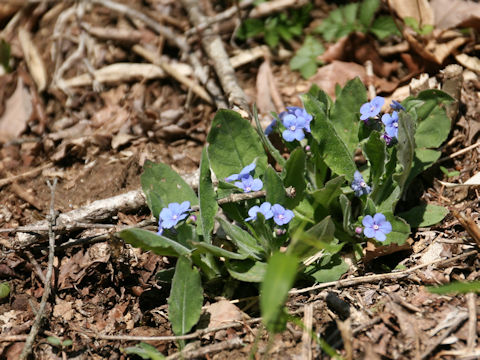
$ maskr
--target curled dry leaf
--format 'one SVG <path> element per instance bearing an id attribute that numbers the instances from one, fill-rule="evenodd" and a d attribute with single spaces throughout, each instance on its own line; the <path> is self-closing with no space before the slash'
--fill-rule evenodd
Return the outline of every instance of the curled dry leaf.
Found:
<path id="1" fill-rule="evenodd" d="M 36 85 L 39 92 L 43 91 L 46 87 L 47 83 L 47 75 L 45 66 L 43 61 L 37 49 L 32 40 L 29 32 L 22 28 L 19 31 L 18 36 L 25 58 L 28 68 L 33 79 Z"/>
<path id="2" fill-rule="evenodd" d="M 477 57 L 469 56 L 465 54 L 459 54 L 455 56 L 455 59 L 463 66 L 470 70 L 480 73 L 480 59 Z"/>
<path id="3" fill-rule="evenodd" d="M 396 13 L 402 20 L 408 17 L 414 18 L 421 26 L 434 24 L 434 14 L 432 9 L 430 5 L 427 0 L 388 0 L 388 4 Z"/>
<path id="4" fill-rule="evenodd" d="M 16 89 L 10 98 L 6 102 L 5 111 L 0 118 L 0 142 L 6 142 L 21 135 L 26 128 L 28 120 L 29 120 L 33 112 L 32 98 L 28 90 L 24 86 L 22 79 L 19 77 L 17 81 L 17 85 Z"/>

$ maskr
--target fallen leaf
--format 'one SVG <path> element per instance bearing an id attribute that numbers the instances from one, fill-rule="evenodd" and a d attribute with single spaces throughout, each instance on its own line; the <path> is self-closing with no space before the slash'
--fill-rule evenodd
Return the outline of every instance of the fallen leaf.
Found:
<path id="1" fill-rule="evenodd" d="M 273 111 L 276 111 L 275 105 L 274 105 L 270 91 L 269 80 L 272 71 L 270 65 L 268 61 L 264 61 L 260 66 L 258 70 L 256 82 L 256 103 L 260 114 L 268 114 Z"/>
<path id="2" fill-rule="evenodd" d="M 463 66 L 469 69 L 478 73 L 480 73 L 480 59 L 477 57 L 469 56 L 465 54 L 457 54 L 459 55 L 455 55 L 455 59 Z"/>
<path id="3" fill-rule="evenodd" d="M 18 36 L 27 65 L 31 75 L 37 87 L 38 92 L 42 92 L 45 88 L 47 84 L 47 75 L 44 62 L 37 48 L 32 40 L 31 35 L 28 31 L 21 27 L 19 30 Z"/>
<path id="4" fill-rule="evenodd" d="M 461 27 L 475 27 L 476 29 L 480 29 L 480 4 L 471 1 L 459 0 L 431 0 L 430 5 L 434 14 L 435 26 L 440 29 L 445 29 Z"/>
<path id="5" fill-rule="evenodd" d="M 366 79 L 365 67 L 352 62 L 334 61 L 330 64 L 324 66 L 318 69 L 317 73 L 309 79 L 311 83 L 318 85 L 320 89 L 323 89 L 330 97 L 335 98 L 335 91 L 336 83 L 343 87 L 348 81 L 358 76 L 364 83 Z"/>
<path id="6" fill-rule="evenodd" d="M 53 309 L 53 316 L 62 318 L 63 321 L 68 321 L 72 320 L 74 314 L 74 310 L 70 301 L 66 301 L 59 298 L 56 298 L 56 303 Z"/>
<path id="7" fill-rule="evenodd" d="M 6 142 L 20 136 L 25 130 L 27 126 L 27 123 L 31 116 L 33 111 L 32 98 L 28 90 L 24 87 L 22 79 L 19 77 L 17 81 L 17 85 L 16 89 L 10 98 L 6 102 L 5 112 L 3 114 L 0 118 L 0 142 Z"/>
<path id="8" fill-rule="evenodd" d="M 208 327 L 217 327 L 236 321 L 242 321 L 245 317 L 244 313 L 235 305 L 226 300 L 221 300 L 206 307 L 206 311 L 210 314 L 210 321 Z"/>
<path id="9" fill-rule="evenodd" d="M 402 20 L 408 17 L 414 18 L 420 26 L 429 25 L 434 25 L 434 13 L 430 5 L 427 0 L 388 0 L 388 4 L 391 9 L 393 9 Z"/>

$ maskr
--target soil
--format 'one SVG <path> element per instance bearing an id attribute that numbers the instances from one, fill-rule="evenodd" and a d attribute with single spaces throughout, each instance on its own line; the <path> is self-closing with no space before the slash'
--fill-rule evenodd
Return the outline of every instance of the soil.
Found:
<path id="1" fill-rule="evenodd" d="M 72 62 L 62 76 L 67 79 L 113 63 L 147 63 L 130 49 L 136 40 L 148 44 L 173 60 L 186 62 L 180 51 L 140 21 L 95 5 L 87 6 L 80 23 L 72 16 L 61 25 L 58 17 L 76 6 L 70 2 L 33 3 L 23 8 L 18 0 L 0 4 L 0 22 L 5 40 L 11 44 L 12 72 L 1 76 L 0 105 L 0 178 L 0 229 L 10 229 L 44 220 L 50 209 L 51 193 L 46 181 L 57 177 L 54 209 L 62 213 L 139 188 L 142 167 L 146 160 L 166 163 L 181 174 L 191 174 L 198 169 L 201 153 L 216 107 L 197 97 L 173 78 L 138 79 L 74 87 L 64 91 L 52 81 L 63 63 Z M 368 280 L 352 286 L 338 285 L 290 296 L 286 306 L 345 359 L 471 359 L 480 357 L 478 310 L 480 303 L 475 294 L 436 295 L 426 291 L 426 286 L 446 283 L 452 280 L 477 280 L 480 270 L 475 233 L 480 198 L 476 187 L 449 187 L 439 182 L 462 183 L 480 171 L 479 148 L 475 147 L 439 164 L 420 176 L 410 196 L 464 213 L 472 222 L 468 230 L 451 214 L 435 227 L 415 229 L 406 248 L 392 250 L 391 254 L 368 253 L 362 262 L 352 265 L 342 280 L 386 272 L 384 280 Z M 126 339 L 107 339 L 107 335 L 172 336 L 167 310 L 168 287 L 154 279 L 157 271 L 170 267 L 174 260 L 127 246 L 113 236 L 114 230 L 92 227 L 57 237 L 52 288 L 40 331 L 33 345 L 31 359 L 135 359 L 135 355 L 126 355 L 122 349 L 139 343 Z M 330 358 L 303 328 L 291 321 L 281 335 L 269 336 L 256 318 L 260 315 L 255 301 L 240 298 L 232 311 L 242 313 L 241 325 L 191 338 L 183 354 L 184 358 L 229 359 L 263 358 L 286 359 L 325 359 Z M 48 252 L 45 241 L 21 249 L 15 248 L 15 231 L 1 232 L 0 279 L 10 285 L 10 295 L 0 301 L 0 358 L 18 359 L 43 294 Z M 236 69 L 238 83 L 252 103 L 265 104 L 265 92 L 277 91 L 283 105 L 301 106 L 298 94 L 306 91 L 315 80 L 305 80 L 288 66 L 289 58 L 273 50 L 271 60 L 256 59 Z M 480 132 L 479 79 L 475 72 L 465 71 L 458 112 L 449 139 L 442 147 L 442 156 L 448 156 L 477 142 Z M 410 49 L 406 54 L 385 55 L 375 67 L 394 63 L 398 71 L 379 71 L 374 82 L 386 96 L 422 72 L 441 81 L 440 68 L 456 61 L 453 55 L 440 64 L 433 65 Z M 169 0 L 123 1 L 180 34 L 191 27 L 181 3 Z M 49 85 L 44 91 L 38 91 L 37 71 L 28 66 L 18 34 L 22 27 L 28 30 L 44 62 Z M 261 37 L 238 43 L 237 50 L 230 42 L 235 21 L 229 19 L 217 26 L 229 54 L 262 44 Z M 148 209 L 140 208 L 114 216 L 105 223 L 116 225 L 133 225 L 150 217 Z M 148 340 L 150 344 L 169 358 L 178 358 L 179 342 Z M 437 265 L 426 266 L 398 280 L 388 276 L 392 269 L 408 269 L 435 261 Z M 200 1 L 207 16 L 226 10 L 229 3 Z M 262 123 L 269 124 L 269 110 L 280 111 L 273 95 L 260 110 Z M 336 6 L 319 0 L 314 2 L 313 14 L 324 18 Z M 267 90 L 258 79 L 261 66 L 271 72 L 275 85 Z M 52 346 L 47 340 L 48 335 L 72 340 L 74 345 L 64 348 Z M 86 48 L 77 60 L 68 58 L 79 48 L 82 34 L 88 34 Z M 357 55 L 346 51 L 341 61 L 363 66 Z M 281 45 L 282 50 L 292 52 L 300 47 L 299 38 Z M 87 26 L 107 29 L 107 36 L 94 36 L 86 32 Z M 200 33 L 189 39 L 193 50 L 201 54 Z M 115 39 L 115 30 L 131 30 L 131 38 Z M 470 51 L 479 45 L 471 40 L 461 51 Z M 206 308 L 218 302 L 218 298 L 206 296 Z M 458 175 L 448 176 L 441 171 L 440 165 L 451 171 L 459 171 Z M 108 233 L 107 240 L 91 241 L 94 237 Z M 389 46 L 393 44 L 378 43 L 369 38 L 369 45 Z M 20 129 L 2 127 L 17 121 Z M 208 66 L 212 63 L 202 54 L 203 65 Z M 61 40 L 54 26 L 61 26 Z M 11 22 L 20 13 L 18 23 Z"/>

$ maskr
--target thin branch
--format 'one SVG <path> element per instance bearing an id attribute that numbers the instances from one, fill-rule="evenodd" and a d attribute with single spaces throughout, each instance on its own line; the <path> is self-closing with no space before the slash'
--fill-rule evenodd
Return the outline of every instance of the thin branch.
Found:
<path id="1" fill-rule="evenodd" d="M 45 311 L 47 301 L 51 291 L 51 282 L 53 271 L 53 267 L 55 247 L 55 234 L 53 230 L 53 227 L 55 223 L 56 216 L 54 207 L 55 195 L 55 190 L 57 182 L 57 178 L 55 178 L 52 185 L 47 179 L 47 183 L 50 189 L 51 193 L 49 220 L 50 225 L 49 232 L 49 250 L 47 272 L 45 277 L 44 290 L 41 300 L 38 312 L 37 312 L 34 323 L 26 340 L 19 358 L 23 360 L 27 359 L 32 350 L 32 347 L 36 337 L 40 329 L 40 325 Z"/>
<path id="2" fill-rule="evenodd" d="M 377 282 L 383 280 L 400 279 L 406 277 L 411 273 L 423 268 L 433 265 L 443 266 L 455 261 L 463 259 L 478 253 L 476 249 L 471 251 L 448 259 L 440 259 L 427 263 L 416 266 L 406 270 L 384 274 L 378 274 L 334 281 L 324 283 L 301 289 L 292 289 L 289 293 L 290 295 L 303 293 L 330 287 L 337 287 L 335 288 L 347 287 L 360 284 Z"/>

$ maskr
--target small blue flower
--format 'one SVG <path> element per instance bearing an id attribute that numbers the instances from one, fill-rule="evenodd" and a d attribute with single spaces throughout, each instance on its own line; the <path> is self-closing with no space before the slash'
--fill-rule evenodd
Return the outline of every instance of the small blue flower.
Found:
<path id="1" fill-rule="evenodd" d="M 168 207 L 162 209 L 159 216 L 159 220 L 158 224 L 159 228 L 157 234 L 161 235 L 164 229 L 168 229 L 173 227 L 180 221 L 186 218 L 188 214 L 187 213 L 190 209 L 190 201 L 185 201 L 180 204 L 175 202 L 168 205 Z"/>
<path id="2" fill-rule="evenodd" d="M 355 171 L 354 175 L 354 179 L 351 185 L 351 187 L 354 191 L 356 196 L 358 197 L 369 194 L 371 191 L 371 187 L 367 185 L 363 178 L 363 177 L 359 171 Z"/>
<path id="3" fill-rule="evenodd" d="M 397 111 L 401 110 L 406 111 L 406 110 L 401 104 L 401 103 L 395 100 L 392 100 L 392 102 L 390 106 L 393 110 L 399 110 Z"/>
<path id="4" fill-rule="evenodd" d="M 241 181 L 235 182 L 235 186 L 242 188 L 245 193 L 247 193 L 253 191 L 258 191 L 262 189 L 263 185 L 262 181 L 259 179 L 255 179 L 250 175 L 247 177 L 243 177 L 242 176 Z"/>
<path id="5" fill-rule="evenodd" d="M 305 121 L 305 125 L 304 129 L 308 132 L 310 133 L 311 131 L 310 127 L 310 123 L 313 119 L 312 115 L 308 114 L 305 109 L 300 107 L 295 107 L 291 106 L 293 107 L 286 107 L 287 111 L 285 112 L 280 113 L 279 116 L 283 123 L 283 117 L 289 114 L 293 115 L 297 118 L 303 118 Z"/>
<path id="6" fill-rule="evenodd" d="M 305 136 L 303 130 L 306 125 L 306 120 L 302 117 L 297 117 L 291 114 L 288 114 L 282 117 L 283 124 L 286 128 L 282 134 L 283 138 L 288 142 L 293 142 L 291 141 L 295 140 L 301 141 Z"/>
<path id="7" fill-rule="evenodd" d="M 399 112 L 395 111 L 391 114 L 393 115 L 388 114 L 384 114 L 382 117 L 382 122 L 384 123 L 385 127 L 386 134 L 391 138 L 396 138 L 398 134 L 398 113 Z"/>
<path id="8" fill-rule="evenodd" d="M 265 218 L 265 219 L 269 219 L 273 217 L 273 213 L 271 209 L 271 205 L 269 202 L 265 202 L 259 206 L 253 206 L 253 207 L 249 209 L 248 213 L 249 217 L 244 220 L 247 221 L 256 220 L 257 216 L 258 213 L 262 213 Z"/>
<path id="9" fill-rule="evenodd" d="M 361 115 L 360 119 L 365 121 L 366 120 L 371 117 L 373 117 L 377 116 L 380 112 L 383 105 L 384 105 L 385 99 L 382 97 L 377 96 L 371 101 L 366 103 L 361 106 L 360 111 Z"/>
<path id="10" fill-rule="evenodd" d="M 391 141 L 392 143 L 393 138 L 391 137 L 386 133 L 384 133 L 381 137 L 384 139 L 387 145 L 390 145 Z"/>
<path id="11" fill-rule="evenodd" d="M 273 213 L 273 217 L 274 221 L 277 225 L 283 225 L 289 223 L 294 216 L 294 215 L 293 211 L 286 209 L 282 206 L 278 204 L 274 204 L 271 209 Z"/>
<path id="12" fill-rule="evenodd" d="M 241 170 L 239 174 L 233 174 L 229 176 L 226 178 L 225 179 L 226 182 L 229 182 L 237 180 L 241 180 L 241 179 L 250 177 L 250 173 L 254 170 L 256 166 L 255 162 L 252 163 L 246 166 Z"/>
<path id="13" fill-rule="evenodd" d="M 369 238 L 374 238 L 379 241 L 386 241 L 386 235 L 392 231 L 392 226 L 390 222 L 386 220 L 386 217 L 380 213 L 376 213 L 373 217 L 368 215 L 363 218 L 362 223 L 365 227 L 363 231 L 365 236 Z"/>
<path id="14" fill-rule="evenodd" d="M 268 125 L 264 131 L 264 133 L 266 136 L 270 135 L 273 131 L 277 124 L 277 120 L 275 119 L 273 119 L 269 125 Z"/>

